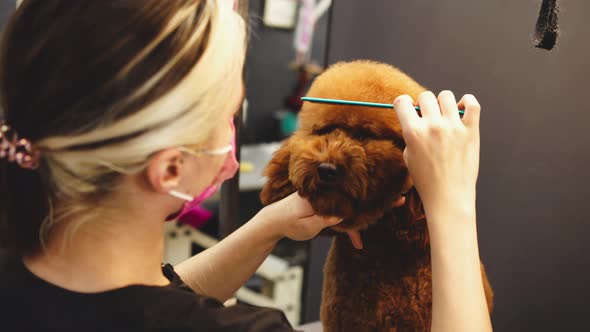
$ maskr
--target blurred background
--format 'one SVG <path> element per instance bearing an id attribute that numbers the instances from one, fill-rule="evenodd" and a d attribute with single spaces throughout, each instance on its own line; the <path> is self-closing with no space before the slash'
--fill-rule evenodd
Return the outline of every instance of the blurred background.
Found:
<path id="1" fill-rule="evenodd" d="M 241 173 L 223 188 L 222 192 L 204 206 L 211 213 L 201 225 L 168 224 L 166 258 L 173 263 L 212 245 L 251 218 L 261 207 L 258 197 L 263 182 L 262 170 L 282 140 L 296 130 L 299 101 L 313 79 L 327 66 L 340 60 L 369 59 L 383 61 L 399 67 L 431 90 L 451 89 L 458 95 L 474 93 L 483 105 L 481 162 L 478 189 L 478 220 L 481 257 L 496 295 L 492 319 L 496 331 L 587 331 L 586 315 L 590 307 L 586 300 L 590 298 L 590 205 L 586 201 L 590 196 L 590 129 L 589 83 L 590 71 L 589 21 L 590 3 L 586 0 L 561 1 L 560 32 L 557 47 L 550 51 L 533 48 L 532 37 L 541 1 L 537 0 L 445 0 L 362 0 L 251 0 L 240 2 L 240 7 L 250 26 L 250 41 L 244 77 L 247 91 L 240 125 Z M 308 243 L 281 242 L 259 272 L 237 296 L 239 301 L 277 307 L 285 311 L 294 324 L 318 321 L 321 297 L 322 266 L 331 239 L 318 238 Z M 5 21 L 15 7 L 15 0 L 0 0 L 0 20 Z"/>

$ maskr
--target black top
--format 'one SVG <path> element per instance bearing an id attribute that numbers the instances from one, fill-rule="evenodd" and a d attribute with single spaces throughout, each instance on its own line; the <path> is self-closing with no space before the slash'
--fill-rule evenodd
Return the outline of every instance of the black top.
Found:
<path id="1" fill-rule="evenodd" d="M 293 331 L 283 313 L 276 310 L 243 305 L 238 305 L 226 308 L 217 300 L 196 294 L 183 282 L 170 265 L 165 265 L 162 270 L 171 283 L 166 286 L 151 286 L 135 285 L 103 292 L 88 294 L 69 291 L 51 284 L 30 273 L 19 258 L 4 257 L 0 264 L 0 331 L 12 332 L 23 331 L 105 331 L 113 332 L 122 331 L 160 331 L 173 332 L 198 331 Z"/>

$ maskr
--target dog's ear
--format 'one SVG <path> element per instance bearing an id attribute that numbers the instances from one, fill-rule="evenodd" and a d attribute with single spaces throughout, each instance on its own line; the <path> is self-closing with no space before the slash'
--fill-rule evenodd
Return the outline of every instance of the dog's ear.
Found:
<path id="1" fill-rule="evenodd" d="M 416 227 L 419 229 L 423 229 L 423 231 L 414 232 L 419 236 L 415 238 L 425 249 L 429 244 L 429 237 L 425 220 L 426 218 L 423 205 L 420 197 L 414 186 L 406 194 L 406 204 L 404 205 L 405 213 L 407 220 L 409 221 L 412 228 Z"/>
<path id="2" fill-rule="evenodd" d="M 426 248 L 429 244 L 429 239 L 424 210 L 422 202 L 418 193 L 413 186 L 405 195 L 406 199 L 406 203 L 398 208 L 393 209 L 393 215 L 397 222 L 400 223 L 405 231 L 398 234 L 399 238 L 411 243 L 413 242 L 421 248 Z"/>
<path id="3" fill-rule="evenodd" d="M 406 194 L 406 202 L 404 206 L 407 210 L 407 215 L 410 221 L 413 222 L 419 221 L 425 219 L 425 215 L 423 205 L 419 195 L 414 186 Z"/>
<path id="4" fill-rule="evenodd" d="M 296 191 L 294 187 L 289 180 L 289 165 L 291 152 L 290 151 L 290 140 L 288 139 L 282 144 L 280 149 L 276 151 L 273 157 L 264 170 L 263 175 L 267 177 L 267 181 L 263 187 L 260 196 L 261 201 L 263 205 L 268 205 L 284 198 Z"/>

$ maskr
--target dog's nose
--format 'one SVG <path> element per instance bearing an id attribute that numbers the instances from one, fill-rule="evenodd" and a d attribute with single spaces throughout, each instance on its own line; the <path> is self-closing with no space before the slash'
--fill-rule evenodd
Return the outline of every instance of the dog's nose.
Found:
<path id="1" fill-rule="evenodd" d="M 323 162 L 318 167 L 318 173 L 320 180 L 327 182 L 333 182 L 336 180 L 337 176 L 337 168 L 335 164 Z"/>

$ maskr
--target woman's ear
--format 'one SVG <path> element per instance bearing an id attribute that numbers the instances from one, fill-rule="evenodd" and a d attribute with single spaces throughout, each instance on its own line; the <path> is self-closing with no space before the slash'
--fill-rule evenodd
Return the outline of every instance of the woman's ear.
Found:
<path id="1" fill-rule="evenodd" d="M 263 205 L 268 205 L 284 198 L 296 191 L 289 179 L 289 165 L 291 153 L 290 148 L 290 139 L 287 139 L 282 145 L 280 149 L 276 152 L 271 160 L 264 170 L 263 175 L 267 177 L 267 181 L 261 191 L 260 198 Z"/>
<path id="2" fill-rule="evenodd" d="M 183 165 L 184 161 L 182 152 L 177 149 L 171 148 L 160 151 L 151 157 L 151 158 L 146 169 L 148 184 L 152 190 L 161 193 L 167 193 L 171 190 L 179 187 L 181 176 L 184 170 Z"/>

